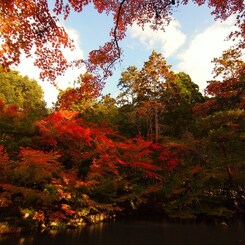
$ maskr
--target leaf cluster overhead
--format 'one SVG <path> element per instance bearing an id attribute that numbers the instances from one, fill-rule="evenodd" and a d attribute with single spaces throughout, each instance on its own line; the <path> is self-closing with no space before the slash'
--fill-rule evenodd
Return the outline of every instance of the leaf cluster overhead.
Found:
<path id="1" fill-rule="evenodd" d="M 142 27 L 148 23 L 152 29 L 163 29 L 165 24 L 171 20 L 171 16 L 174 9 L 179 6 L 188 4 L 190 0 L 129 0 L 104 0 L 100 1 L 88 0 L 72 0 L 66 1 L 60 0 L 56 0 L 52 9 L 47 0 L 0 0 L 0 33 L 2 40 L 0 51 L 0 58 L 1 64 L 5 67 L 15 64 L 19 64 L 21 53 L 31 56 L 34 52 L 36 59 L 35 64 L 42 70 L 40 76 L 54 81 L 57 75 L 61 74 L 71 65 L 80 65 L 85 63 L 88 72 L 92 72 L 105 78 L 111 75 L 116 61 L 120 60 L 122 56 L 122 51 L 119 46 L 119 42 L 125 37 L 128 27 L 135 23 Z M 65 20 L 69 15 L 73 11 L 82 13 L 84 8 L 91 3 L 98 13 L 105 13 L 113 17 L 114 24 L 110 32 L 111 40 L 102 45 L 96 50 L 90 52 L 87 60 L 79 60 L 69 63 L 63 55 L 62 48 L 73 48 L 72 40 L 70 40 L 64 28 L 59 25 L 59 19 L 63 17 Z M 244 48 L 244 32 L 245 28 L 244 19 L 244 2 L 241 0 L 193 0 L 191 1 L 200 6 L 206 4 L 213 10 L 212 13 L 217 20 L 225 20 L 232 15 L 236 15 L 238 30 L 230 35 L 234 38 L 240 38 L 239 47 Z"/>

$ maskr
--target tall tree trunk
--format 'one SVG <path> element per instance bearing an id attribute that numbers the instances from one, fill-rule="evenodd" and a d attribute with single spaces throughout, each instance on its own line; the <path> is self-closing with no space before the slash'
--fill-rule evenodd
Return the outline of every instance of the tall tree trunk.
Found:
<path id="1" fill-rule="evenodd" d="M 228 177 L 230 185 L 230 187 L 234 187 L 234 183 L 232 173 L 229 165 L 228 167 L 227 165 L 226 170 Z M 222 146 L 223 154 L 226 158 L 228 157 L 224 143 L 225 142 L 222 142 Z"/>
<path id="2" fill-rule="evenodd" d="M 158 115 L 158 111 L 157 104 L 155 104 L 155 143 L 158 143 L 159 137 L 159 124 Z"/>

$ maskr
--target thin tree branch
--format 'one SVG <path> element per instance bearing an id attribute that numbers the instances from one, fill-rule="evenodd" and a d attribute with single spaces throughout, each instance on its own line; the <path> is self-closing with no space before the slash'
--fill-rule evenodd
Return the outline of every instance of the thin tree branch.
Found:
<path id="1" fill-rule="evenodd" d="M 100 79 L 101 81 L 104 80 L 107 76 L 107 74 L 112 66 L 113 66 L 114 63 L 121 58 L 121 53 L 120 48 L 118 43 L 117 34 L 117 30 L 119 25 L 119 21 L 121 13 L 122 7 L 124 3 L 125 1 L 126 3 L 126 0 L 122 0 L 122 2 L 120 2 L 120 6 L 119 7 L 117 16 L 116 20 L 116 24 L 114 28 L 113 34 L 114 38 L 114 42 L 116 46 L 116 48 L 118 52 L 118 56 L 116 57 L 115 58 L 111 63 L 109 63 L 105 71 L 107 73 Z"/>
<path id="2" fill-rule="evenodd" d="M 121 13 L 122 7 L 124 3 L 126 0 L 122 0 L 122 2 L 120 2 L 120 6 L 119 7 L 117 16 L 116 23 L 113 34 L 114 34 L 114 39 L 118 52 L 118 58 L 116 59 L 119 59 L 121 57 L 121 53 L 120 48 L 118 43 L 117 34 L 117 30 L 119 23 L 119 21 Z"/>

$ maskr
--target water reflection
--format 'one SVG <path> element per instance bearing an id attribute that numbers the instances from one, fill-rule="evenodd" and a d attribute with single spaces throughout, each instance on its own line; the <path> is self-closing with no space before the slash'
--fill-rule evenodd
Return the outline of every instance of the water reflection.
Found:
<path id="1" fill-rule="evenodd" d="M 176 224 L 157 221 L 141 220 L 134 220 L 132 221 L 122 221 L 107 223 L 103 223 L 82 228 L 82 229 L 64 232 L 53 235 L 42 234 L 22 235 L 14 235 L 6 237 L 0 237 L 0 244 L 7 245 L 71 245 L 151 245 L 165 244 L 170 245 L 245 245 L 245 224 L 241 222 L 232 224 L 225 228 L 221 226 L 202 224 Z"/>

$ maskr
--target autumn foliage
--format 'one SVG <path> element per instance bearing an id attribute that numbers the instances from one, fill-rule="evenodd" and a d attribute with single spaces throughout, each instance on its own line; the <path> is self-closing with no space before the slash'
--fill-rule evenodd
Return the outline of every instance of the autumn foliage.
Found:
<path id="1" fill-rule="evenodd" d="M 14 0 L 1 0 L 0 5 L 1 16 L 0 19 L 1 24 L 0 31 L 2 40 L 0 52 L 0 58 L 1 64 L 5 67 L 20 63 L 21 52 L 30 57 L 34 52 L 36 59 L 35 63 L 41 70 L 40 78 L 47 78 L 53 82 L 56 76 L 62 74 L 69 66 L 85 64 L 88 72 L 92 72 L 100 81 L 101 75 L 99 71 L 102 70 L 102 77 L 105 78 L 111 75 L 116 61 L 120 60 L 122 56 L 122 51 L 118 44 L 126 35 L 127 29 L 135 23 L 143 28 L 149 22 L 152 29 L 162 29 L 165 24 L 171 22 L 171 16 L 176 7 L 188 4 L 189 0 L 165 1 L 154 0 L 150 1 L 137 0 L 129 1 L 104 1 L 78 0 L 62 1 L 58 0 L 54 1 L 54 5 L 50 5 L 47 0 L 28 0 L 24 1 Z M 72 11 L 78 12 L 82 14 L 84 8 L 91 3 L 98 13 L 105 13 L 112 16 L 114 24 L 110 31 L 111 40 L 102 45 L 96 50 L 92 50 L 89 54 L 87 60 L 80 59 L 69 63 L 63 53 L 62 48 L 73 48 L 72 40 L 70 40 L 64 28 L 59 25 L 59 18 L 67 19 Z M 193 0 L 194 3 L 200 6 L 206 3 L 209 7 L 213 9 L 212 13 L 216 19 L 225 20 L 232 15 L 236 15 L 238 30 L 231 34 L 232 39 L 239 39 L 239 48 L 244 48 L 244 2 L 241 0 L 232 1 L 212 0 Z"/>
<path id="2" fill-rule="evenodd" d="M 78 117 L 78 113 L 69 111 L 58 111 L 47 118 L 39 122 L 38 125 L 40 136 L 37 138 L 40 145 L 45 150 L 52 151 L 56 151 L 59 153 L 64 164 L 69 160 L 68 168 L 77 167 L 83 168 L 84 161 L 89 163 L 93 170 L 91 174 L 98 175 L 103 175 L 104 172 L 112 172 L 115 176 L 119 174 L 118 169 L 120 165 L 143 170 L 146 175 L 148 174 L 153 177 L 158 175 L 154 172 L 160 169 L 152 165 L 152 161 L 149 156 L 151 155 L 150 147 L 152 143 L 140 139 L 126 140 L 104 124 L 99 127 L 95 124 L 89 123 Z"/>
<path id="3" fill-rule="evenodd" d="M 25 148 L 20 148 L 18 156 L 9 156 L 5 148 L 0 144 L 0 166 L 2 175 L 0 181 L 0 193 L 1 207 L 8 210 L 17 205 L 16 213 L 27 207 L 34 209 L 30 217 L 39 224 L 47 222 L 62 222 L 76 217 L 84 208 L 88 209 L 87 214 L 91 212 L 105 212 L 121 210 L 127 202 L 141 202 L 143 197 L 160 189 L 161 179 L 160 173 L 161 168 L 153 164 L 152 155 L 152 143 L 139 138 L 130 140 L 124 138 L 104 124 L 100 126 L 87 122 L 80 118 L 77 112 L 67 111 L 58 111 L 37 123 L 39 133 L 35 138 L 33 146 L 37 149 Z M 138 182 L 145 181 L 144 186 L 139 188 Z"/>
<path id="4" fill-rule="evenodd" d="M 101 86 L 96 76 L 89 73 L 80 76 L 77 81 L 80 86 L 61 92 L 55 109 L 47 115 L 38 120 L 30 114 L 26 108 L 0 101 L 0 219 L 13 224 L 17 221 L 29 227 L 55 229 L 80 226 L 86 223 L 95 223 L 119 213 L 129 214 L 142 211 L 154 212 L 171 217 L 185 218 L 220 217 L 230 218 L 244 214 L 244 178 L 245 174 L 244 157 L 244 63 L 240 58 L 240 53 L 236 50 L 227 50 L 221 57 L 214 60 L 216 80 L 210 81 L 206 89 L 206 98 L 198 90 L 198 86 L 191 80 L 190 76 L 182 72 L 175 74 L 162 56 L 154 51 L 140 72 L 133 65 L 123 72 L 119 84 L 122 92 L 116 100 L 107 95 L 99 98 Z M 129 2 L 121 1 L 119 19 L 124 16 L 125 9 Z M 62 2 L 56 2 L 57 12 L 62 11 Z M 116 21 L 117 28 L 124 32 L 120 21 Z M 32 132 L 27 131 L 28 125 L 32 125 Z M 151 12 L 151 6 L 145 5 L 149 7 L 147 11 Z M 24 2 L 17 2 L 21 7 Z M 100 6 L 97 1 L 96 8 Z"/>

